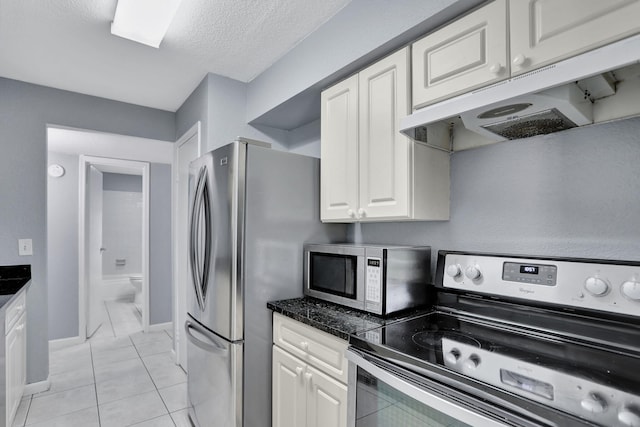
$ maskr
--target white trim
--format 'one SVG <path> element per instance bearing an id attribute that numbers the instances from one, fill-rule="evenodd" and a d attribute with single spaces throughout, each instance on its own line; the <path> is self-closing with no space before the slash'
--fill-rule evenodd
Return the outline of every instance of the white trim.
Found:
<path id="1" fill-rule="evenodd" d="M 166 323 L 161 323 L 157 324 L 149 325 L 149 332 L 156 332 L 163 331 L 169 329 L 173 326 L 173 322 L 164 322 Z"/>
<path id="2" fill-rule="evenodd" d="M 26 384 L 23 392 L 23 396 L 27 396 L 47 391 L 50 389 L 51 385 L 50 377 L 47 377 L 47 379 L 43 381 L 32 383 Z"/>
<path id="3" fill-rule="evenodd" d="M 78 336 L 86 338 L 87 314 L 87 308 L 86 299 L 88 294 L 86 288 L 87 284 L 86 255 L 86 201 L 87 167 L 93 165 L 101 169 L 133 172 L 142 174 L 143 205 L 142 250 L 142 268 L 143 282 L 142 291 L 143 307 L 142 311 L 143 331 L 147 332 L 149 328 L 149 211 L 149 182 L 150 166 L 148 162 L 132 161 L 83 155 L 79 155 L 79 174 L 78 249 L 79 308 L 79 325 Z"/>
<path id="4" fill-rule="evenodd" d="M 181 339 L 183 339 L 183 333 L 182 326 L 176 320 L 179 310 L 180 298 L 178 297 L 180 281 L 178 275 L 178 262 L 177 233 L 178 203 L 177 205 L 179 170 L 176 162 L 178 158 L 178 149 L 188 141 L 195 136 L 197 137 L 197 149 L 198 157 L 202 155 L 201 122 L 198 121 L 176 141 L 174 152 L 172 196 L 172 210 L 173 214 L 172 225 L 173 268 L 173 293 L 174 297 L 173 306 L 174 333 L 173 338 L 173 342 L 175 355 L 174 360 L 178 365 L 181 360 L 186 360 L 186 355 L 180 354 L 179 345 Z"/>
<path id="5" fill-rule="evenodd" d="M 49 350 L 57 350 L 81 344 L 85 342 L 85 340 L 79 336 L 75 336 L 77 337 L 73 337 L 51 340 L 49 342 Z"/>

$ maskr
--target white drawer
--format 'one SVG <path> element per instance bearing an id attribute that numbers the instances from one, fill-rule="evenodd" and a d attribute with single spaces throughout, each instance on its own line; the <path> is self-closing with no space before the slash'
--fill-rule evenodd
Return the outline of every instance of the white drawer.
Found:
<path id="1" fill-rule="evenodd" d="M 6 308 L 5 315 L 5 335 L 17 321 L 22 313 L 24 313 L 26 308 L 26 292 L 22 291 L 18 297 Z"/>
<path id="2" fill-rule="evenodd" d="M 347 341 L 276 313 L 274 313 L 273 322 L 274 331 L 273 336 L 274 343 L 283 349 L 311 364 L 343 383 L 347 384 L 347 371 L 348 363 L 344 355 L 348 345 Z"/>

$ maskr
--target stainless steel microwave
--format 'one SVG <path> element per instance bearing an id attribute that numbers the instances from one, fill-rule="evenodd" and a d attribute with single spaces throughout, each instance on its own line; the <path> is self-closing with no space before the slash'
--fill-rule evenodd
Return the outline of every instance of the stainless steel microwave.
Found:
<path id="1" fill-rule="evenodd" d="M 389 315 L 403 310 L 427 304 L 429 297 L 431 247 L 348 244 L 344 244 L 307 244 L 304 248 L 304 295 L 309 296 L 383 316 Z"/>

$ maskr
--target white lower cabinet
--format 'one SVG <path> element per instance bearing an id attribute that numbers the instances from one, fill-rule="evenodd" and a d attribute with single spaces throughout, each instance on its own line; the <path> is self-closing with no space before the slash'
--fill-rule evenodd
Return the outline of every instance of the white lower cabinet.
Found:
<path id="1" fill-rule="evenodd" d="M 346 370 L 331 369 L 331 365 L 347 366 L 343 351 L 348 346 L 346 342 L 293 320 L 274 314 L 274 339 L 272 365 L 272 427 L 347 427 L 347 393 Z M 287 351 L 279 346 L 283 343 L 285 347 L 296 343 L 286 338 L 299 337 L 301 346 L 289 347 Z M 332 363 L 325 365 L 317 355 L 326 356 Z M 336 351 L 339 351 L 339 360 L 335 360 Z M 294 356 L 290 351 L 297 353 Z"/>
<path id="2" fill-rule="evenodd" d="M 7 308 L 5 322 L 5 361 L 6 425 L 11 426 L 21 400 L 26 382 L 26 322 L 25 301 L 24 294 Z"/>

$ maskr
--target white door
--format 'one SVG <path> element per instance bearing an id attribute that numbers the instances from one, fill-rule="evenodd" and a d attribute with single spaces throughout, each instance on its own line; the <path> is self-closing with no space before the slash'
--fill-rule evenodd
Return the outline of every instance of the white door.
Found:
<path id="1" fill-rule="evenodd" d="M 353 221 L 356 217 L 358 198 L 358 76 L 355 75 L 322 92 L 321 99 L 321 221 Z"/>
<path id="2" fill-rule="evenodd" d="M 189 163 L 198 157 L 198 142 L 199 136 L 197 132 L 179 146 L 177 150 L 176 162 L 177 210 L 175 218 L 176 242 L 176 261 L 177 271 L 175 311 L 176 317 L 174 322 L 176 347 L 176 362 L 187 371 L 187 340 L 184 334 L 184 327 L 186 319 L 187 308 L 186 297 L 191 275 L 189 270 L 188 255 L 188 228 L 189 222 L 188 218 L 189 174 Z"/>
<path id="3" fill-rule="evenodd" d="M 93 335 L 100 326 L 103 320 L 103 316 L 102 297 L 100 292 L 102 277 L 102 228 L 103 206 L 103 174 L 93 166 L 89 166 L 87 193 L 88 205 L 86 222 L 87 226 L 88 243 L 86 246 L 88 253 L 86 259 L 88 260 L 87 313 L 87 319 L 86 336 L 89 337 Z"/>
<path id="4" fill-rule="evenodd" d="M 346 427 L 347 423 L 347 386 L 339 382 L 320 371 L 309 366 L 307 369 L 307 385 L 308 389 L 307 406 L 307 427 Z"/>
<path id="5" fill-rule="evenodd" d="M 511 32 L 511 57 L 513 74 L 519 74 L 606 44 L 639 32 L 640 0 L 520 0 L 510 2 Z"/>
<path id="6" fill-rule="evenodd" d="M 413 83 L 413 107 L 419 108 L 435 102 L 502 79 L 509 77 L 509 68 L 507 52 L 507 13 L 506 0 L 497 0 L 428 35 L 412 45 Z"/>
<path id="7" fill-rule="evenodd" d="M 302 427 L 306 425 L 306 403 L 307 393 L 305 385 L 305 370 L 306 364 L 274 345 L 273 347 L 272 370 L 272 427 Z M 325 427 L 331 427 L 329 424 Z"/>
<path id="8" fill-rule="evenodd" d="M 410 215 L 411 192 L 410 139 L 399 132 L 399 120 L 410 113 L 409 96 L 410 86 L 409 48 L 407 47 L 391 55 L 363 70 L 359 73 L 359 195 L 359 207 L 358 216 L 362 220 L 381 218 L 406 218 Z"/>

